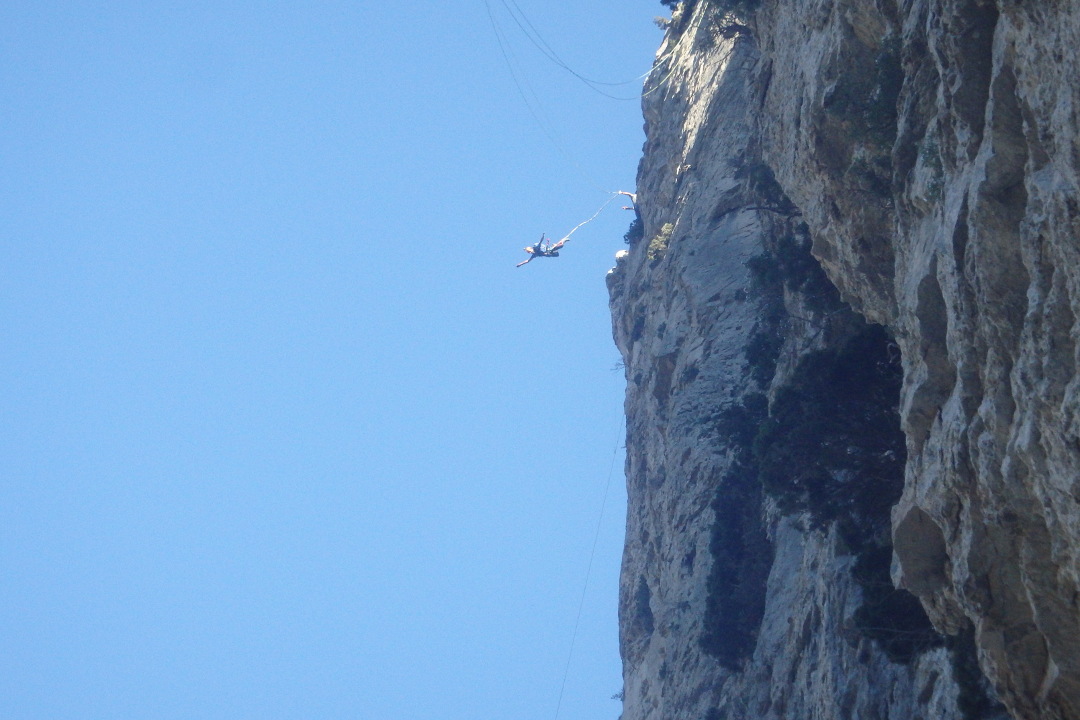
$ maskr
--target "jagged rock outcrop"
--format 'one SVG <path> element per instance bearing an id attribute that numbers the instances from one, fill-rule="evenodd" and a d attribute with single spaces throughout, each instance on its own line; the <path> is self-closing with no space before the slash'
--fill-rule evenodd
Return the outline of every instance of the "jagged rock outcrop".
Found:
<path id="1" fill-rule="evenodd" d="M 626 365 L 628 523 L 620 609 L 626 718 L 992 718 L 1007 712 L 1018 718 L 1080 718 L 1080 437 L 1077 322 L 1080 293 L 1080 85 L 1080 5 L 1067 1 L 971 0 L 697 0 L 676 10 L 643 101 L 648 136 L 637 182 L 640 236 L 609 275 L 614 333 Z"/>

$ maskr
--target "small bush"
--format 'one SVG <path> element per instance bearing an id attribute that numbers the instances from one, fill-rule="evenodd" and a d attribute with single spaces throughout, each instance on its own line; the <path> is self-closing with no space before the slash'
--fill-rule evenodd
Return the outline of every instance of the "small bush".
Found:
<path id="1" fill-rule="evenodd" d="M 647 252 L 647 259 L 650 261 L 660 261 L 666 254 L 674 227 L 673 223 L 665 223 L 661 228 L 660 232 L 651 240 Z"/>
<path id="2" fill-rule="evenodd" d="M 741 19 L 746 19 L 754 15 L 761 4 L 761 0 L 717 0 L 715 4 L 717 11 L 724 15 L 734 16 Z"/>
<path id="3" fill-rule="evenodd" d="M 625 244 L 632 247 L 644 237 L 644 227 L 640 217 L 635 217 L 623 237 Z"/>

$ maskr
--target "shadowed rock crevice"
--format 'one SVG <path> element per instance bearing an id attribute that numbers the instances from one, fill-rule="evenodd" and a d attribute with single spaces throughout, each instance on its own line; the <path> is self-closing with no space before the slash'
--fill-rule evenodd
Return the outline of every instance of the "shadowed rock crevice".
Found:
<path id="1" fill-rule="evenodd" d="M 773 548 L 764 523 L 762 490 L 753 465 L 744 457 L 740 457 L 722 479 L 711 506 L 715 519 L 709 546 L 712 562 L 707 587 L 708 592 L 704 609 L 703 631 L 700 640 L 701 648 L 718 659 L 726 669 L 737 671 L 754 649 L 765 609 L 767 581 L 773 560 Z"/>
<path id="2" fill-rule="evenodd" d="M 893 535 L 894 548 L 902 570 L 902 578 L 899 584 L 919 596 L 929 596 L 942 590 L 948 581 L 947 564 L 948 560 L 945 539 L 941 529 L 925 511 L 917 507 L 913 507 L 896 523 Z"/>
<path id="3" fill-rule="evenodd" d="M 939 411 L 951 393 L 956 380 L 956 368 L 949 358 L 947 345 L 948 325 L 948 313 L 937 276 L 937 263 L 932 261 L 929 269 L 918 286 L 915 313 L 919 331 L 919 354 L 912 362 L 908 374 L 907 402 L 904 409 L 905 431 L 917 449 L 922 446 Z"/>
<path id="4" fill-rule="evenodd" d="M 945 7 L 940 14 L 931 14 L 928 22 L 931 32 L 933 54 L 943 81 L 941 87 L 943 101 L 950 112 L 941 116 L 950 151 L 956 150 L 956 162 L 970 162 L 974 159 L 984 132 L 985 116 L 993 70 L 993 40 L 999 15 L 996 3 L 992 0 L 965 0 Z"/>

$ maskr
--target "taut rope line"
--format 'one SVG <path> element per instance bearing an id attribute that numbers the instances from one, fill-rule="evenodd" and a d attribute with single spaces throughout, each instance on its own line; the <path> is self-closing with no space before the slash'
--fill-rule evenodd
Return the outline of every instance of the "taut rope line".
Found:
<path id="1" fill-rule="evenodd" d="M 600 513 L 597 523 L 589 558 L 584 585 L 579 603 L 566 664 L 560 688 L 554 720 L 558 720 L 577 636 L 594 558 L 601 530 L 615 464 L 619 447 L 619 437 L 617 436 L 612 452 L 612 456 L 603 496 Z M 618 427 L 622 431 L 622 422 Z"/>

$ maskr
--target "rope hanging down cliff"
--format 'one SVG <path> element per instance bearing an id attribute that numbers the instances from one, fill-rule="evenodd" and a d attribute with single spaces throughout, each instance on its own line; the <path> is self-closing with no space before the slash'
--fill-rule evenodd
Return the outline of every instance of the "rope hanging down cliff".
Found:
<path id="1" fill-rule="evenodd" d="M 618 451 L 621 444 L 620 438 L 624 437 L 625 429 L 625 423 L 620 421 L 618 428 L 606 481 L 595 531 L 586 571 L 585 578 L 575 620 L 568 653 L 567 661 L 565 666 L 555 711 L 554 720 L 559 720 L 562 705 L 581 619 L 603 521 L 608 499 Z"/>

